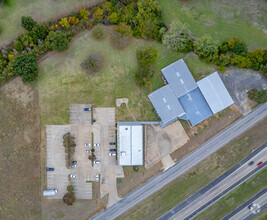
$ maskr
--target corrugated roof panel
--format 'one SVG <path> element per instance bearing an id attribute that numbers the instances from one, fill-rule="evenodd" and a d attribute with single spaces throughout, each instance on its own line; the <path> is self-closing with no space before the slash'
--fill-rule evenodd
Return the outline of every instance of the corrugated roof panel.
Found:
<path id="1" fill-rule="evenodd" d="M 165 124 L 177 118 L 185 113 L 184 110 L 178 101 L 172 90 L 168 85 L 165 86 L 155 91 L 148 96 L 150 100 L 164 124 Z"/>
<path id="2" fill-rule="evenodd" d="M 181 59 L 177 61 L 162 69 L 161 71 L 175 95 L 178 98 L 191 91 L 197 88 L 197 84 L 194 79 L 189 70 L 183 59 Z"/>
<path id="3" fill-rule="evenodd" d="M 231 97 L 217 72 L 214 73 L 208 76 L 197 82 L 199 88 L 210 107 L 213 113 L 214 114 L 226 108 L 234 103 L 234 102 Z"/>

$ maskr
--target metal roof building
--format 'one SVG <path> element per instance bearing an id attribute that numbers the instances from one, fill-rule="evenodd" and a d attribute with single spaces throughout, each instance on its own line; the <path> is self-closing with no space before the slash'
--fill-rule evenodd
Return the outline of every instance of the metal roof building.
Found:
<path id="1" fill-rule="evenodd" d="M 143 165 L 143 126 L 141 125 L 136 125 L 129 123 L 128 125 L 124 123 L 123 125 L 118 124 L 117 135 L 117 153 L 119 165 L 124 166 L 132 166 Z"/>
<path id="2" fill-rule="evenodd" d="M 200 90 L 204 96 L 212 111 L 214 115 L 215 114 L 220 111 L 233 104 L 234 103 L 231 97 L 217 72 L 216 72 L 197 82 L 198 85 Z"/>
<path id="3" fill-rule="evenodd" d="M 216 72 L 197 82 L 194 79 L 182 58 L 181 59 L 162 69 L 162 73 L 168 84 L 148 95 L 150 100 L 162 121 L 160 123 L 162 127 L 166 126 L 178 119 L 188 120 L 193 125 L 197 124 L 214 114 L 224 109 L 234 103 L 223 83 L 218 73 Z"/>

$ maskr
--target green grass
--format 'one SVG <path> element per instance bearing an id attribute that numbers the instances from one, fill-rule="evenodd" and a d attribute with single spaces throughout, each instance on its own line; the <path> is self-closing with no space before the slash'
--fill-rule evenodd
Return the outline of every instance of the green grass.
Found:
<path id="1" fill-rule="evenodd" d="M 241 160 L 251 153 L 251 151 L 267 141 L 265 125 L 267 119 L 249 130 L 240 137 L 231 142 L 202 162 L 157 192 L 117 218 L 118 219 L 156 219 L 174 206 L 181 202 L 216 178 L 218 177 L 232 167 Z"/>
<path id="2" fill-rule="evenodd" d="M 186 59 L 185 60 L 186 63 L 189 68 L 190 71 L 195 79 L 195 80 L 199 80 L 205 76 L 210 74 L 216 71 L 216 65 L 211 64 L 202 62 L 196 54 L 192 53 L 193 54 L 188 55 Z"/>
<path id="3" fill-rule="evenodd" d="M 158 0 L 163 10 L 163 20 L 169 24 L 175 20 L 179 20 L 182 22 L 187 23 L 194 37 L 200 37 L 207 33 L 211 34 L 214 39 L 223 40 L 227 40 L 231 38 L 238 38 L 247 43 L 250 49 L 254 49 L 258 47 L 267 48 L 267 39 L 263 29 L 267 30 L 267 25 L 264 19 L 267 12 L 266 2 L 262 0 L 255 3 L 253 3 L 249 0 L 221 1 L 223 0 L 197 0 L 199 1 L 189 0 L 184 2 L 176 0 Z"/>
<path id="4" fill-rule="evenodd" d="M 69 12 L 80 6 L 88 4 L 89 1 L 94 2 L 94 0 L 59 0 L 55 1 L 51 0 L 10 0 L 8 5 L 4 7 L 0 7 L 0 25 L 2 28 L 2 33 L 0 33 L 0 45 L 9 43 L 13 38 L 16 35 L 22 30 L 21 25 L 21 16 L 32 16 L 36 20 L 40 22 L 45 21 L 55 16 L 63 16 L 65 12 Z"/>
<path id="5" fill-rule="evenodd" d="M 266 187 L 267 183 L 267 168 L 265 168 L 255 175 L 228 194 L 221 199 L 199 215 L 194 218 L 199 220 L 214 219 L 212 220 L 220 219 L 222 218 L 235 209 L 240 205 L 246 201 L 251 197 Z"/>
<path id="6" fill-rule="evenodd" d="M 123 50 L 118 50 L 112 47 L 109 37 L 102 40 L 95 40 L 92 36 L 90 31 L 85 31 L 76 37 L 72 42 L 69 49 L 62 53 L 49 54 L 39 65 L 39 77 L 36 85 L 39 92 L 39 102 L 41 114 L 41 125 L 50 124 L 69 124 L 69 105 L 72 103 L 93 103 L 95 107 L 115 107 L 115 102 L 117 98 L 129 98 L 128 106 L 133 113 L 137 120 L 158 120 L 153 110 L 153 107 L 147 96 L 152 91 L 162 86 L 161 74 L 160 69 L 176 60 L 180 59 L 184 54 L 171 51 L 162 45 L 156 42 L 133 39 L 131 44 Z M 143 89 L 138 87 L 134 77 L 134 73 L 137 69 L 136 51 L 140 48 L 149 46 L 150 44 L 159 50 L 159 57 L 156 63 L 156 68 L 155 75 L 152 81 L 152 85 L 148 88 Z M 94 73 L 88 73 L 79 66 L 91 53 L 97 53 L 101 55 L 104 61 L 102 69 L 98 72 Z M 124 105 L 116 109 L 116 120 L 133 120 L 131 116 Z"/>

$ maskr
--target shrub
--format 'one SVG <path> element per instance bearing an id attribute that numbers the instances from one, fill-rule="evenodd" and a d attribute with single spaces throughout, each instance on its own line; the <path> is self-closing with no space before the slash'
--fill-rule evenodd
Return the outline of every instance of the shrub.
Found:
<path id="1" fill-rule="evenodd" d="M 65 16 L 65 18 L 62 18 L 59 23 L 63 28 L 68 28 L 70 25 L 68 20 Z"/>
<path id="2" fill-rule="evenodd" d="M 59 31 L 51 32 L 50 32 L 46 39 L 46 43 L 47 47 L 51 50 L 62 51 L 68 49 L 68 46 L 69 42 L 67 38 L 67 36 L 64 32 L 57 30 Z"/>
<path id="3" fill-rule="evenodd" d="M 101 24 L 99 24 L 95 26 L 92 32 L 93 36 L 97 39 L 102 39 L 106 36 L 105 31 L 105 29 L 103 25 Z"/>
<path id="4" fill-rule="evenodd" d="M 249 98 L 256 101 L 259 105 L 260 104 L 267 102 L 267 92 L 266 88 L 265 90 L 263 89 L 258 91 L 257 89 L 253 89 L 249 91 L 248 90 L 248 94 L 247 92 Z"/>
<path id="5" fill-rule="evenodd" d="M 102 57 L 100 55 L 96 54 L 91 54 L 82 64 L 81 62 L 81 67 L 84 69 L 89 70 L 89 72 L 96 72 L 100 70 L 102 66 Z"/>
<path id="6" fill-rule="evenodd" d="M 85 9 L 81 9 L 79 13 L 79 16 L 81 19 L 88 20 L 89 12 L 84 8 Z"/>
<path id="7" fill-rule="evenodd" d="M 79 19 L 74 16 L 70 16 L 69 18 L 68 16 L 68 22 L 72 25 L 77 25 L 79 23 Z"/>
<path id="8" fill-rule="evenodd" d="M 72 192 L 74 191 L 74 187 L 72 185 L 68 185 L 70 186 L 67 186 L 67 191 L 71 193 Z"/>
<path id="9" fill-rule="evenodd" d="M 8 2 L 8 0 L 0 0 L 0 5 L 6 5 Z"/>
<path id="10" fill-rule="evenodd" d="M 169 29 L 163 36 L 163 41 L 162 41 L 167 47 L 172 49 L 176 51 L 187 52 L 189 52 L 193 50 L 193 44 L 191 39 L 190 38 L 190 32 L 187 26 L 183 24 L 180 22 L 172 22 Z"/>
<path id="11" fill-rule="evenodd" d="M 21 23 L 22 27 L 26 29 L 27 31 L 31 31 L 33 28 L 37 23 L 32 17 L 28 16 L 29 17 L 25 16 L 22 16 L 21 19 Z"/>
<path id="12" fill-rule="evenodd" d="M 217 40 L 213 40 L 211 36 L 209 35 L 204 35 L 195 42 L 194 45 L 195 52 L 200 56 L 200 58 L 208 60 L 206 61 L 211 61 L 213 58 L 215 54 L 215 57 L 218 53 L 219 42 Z"/>
<path id="13" fill-rule="evenodd" d="M 119 48 L 120 49 L 125 48 L 129 43 L 130 36 L 132 36 L 132 32 L 133 33 L 130 25 L 128 25 L 124 22 L 122 22 L 114 28 L 114 31 L 112 35 L 112 41 L 115 47 Z"/>
<path id="14" fill-rule="evenodd" d="M 159 51 L 155 49 L 151 46 L 150 47 L 146 47 L 148 48 L 142 50 L 138 50 L 137 55 L 138 61 L 140 66 L 142 67 L 153 64 L 157 58 L 159 53 Z"/>
<path id="15" fill-rule="evenodd" d="M 37 78 L 38 72 L 36 57 L 32 55 L 25 54 L 23 55 L 17 56 L 14 60 L 14 65 L 13 63 L 14 70 L 16 74 L 22 77 L 23 82 L 27 82 L 32 81 Z"/>

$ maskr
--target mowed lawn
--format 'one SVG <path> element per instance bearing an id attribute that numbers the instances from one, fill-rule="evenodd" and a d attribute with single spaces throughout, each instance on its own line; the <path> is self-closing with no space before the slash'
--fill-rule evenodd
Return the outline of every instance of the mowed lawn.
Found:
<path id="1" fill-rule="evenodd" d="M 41 114 L 41 124 L 65 124 L 69 123 L 69 105 L 72 103 L 92 103 L 96 107 L 115 107 L 115 102 L 117 98 L 129 98 L 128 106 L 137 120 L 157 120 L 157 119 L 147 95 L 154 90 L 162 86 L 161 74 L 160 69 L 184 56 L 184 54 L 171 51 L 161 44 L 156 42 L 133 39 L 131 43 L 127 48 L 120 50 L 113 47 L 109 37 L 102 40 L 97 40 L 93 38 L 90 31 L 85 31 L 72 40 L 70 47 L 67 51 L 60 53 L 49 53 L 41 62 L 39 66 L 39 77 L 36 85 L 39 91 L 39 102 Z M 134 77 L 134 73 L 137 69 L 137 62 L 136 53 L 137 49 L 148 47 L 150 44 L 159 50 L 159 57 L 156 63 L 156 69 L 154 78 L 150 87 L 143 89 L 138 86 Z M 91 53 L 100 54 L 103 58 L 103 67 L 99 72 L 93 73 L 88 73 L 79 66 Z M 134 120 L 124 105 L 116 109 L 116 120 Z M 105 29 L 110 31 L 111 27 Z"/>
<path id="2" fill-rule="evenodd" d="M 92 2 L 97 2 L 94 0 L 74 0 L 76 1 L 70 0 L 9 0 L 9 5 L 4 7 L 0 6 L 0 31 L 0 45 L 3 44 L 9 43 L 18 32 L 22 30 L 21 25 L 21 16 L 32 16 L 36 20 L 40 22 L 46 20 L 55 16 L 59 17 L 73 10 L 83 6 L 88 5 Z"/>
<path id="3" fill-rule="evenodd" d="M 250 1 L 252 0 L 196 0 L 159 0 L 163 13 L 162 13 L 164 22 L 169 24 L 173 21 L 178 20 L 182 22 L 187 23 L 195 38 L 197 38 L 207 33 L 211 35 L 214 39 L 223 40 L 227 40 L 231 38 L 238 38 L 247 43 L 250 49 L 254 49 L 260 47 L 267 49 L 267 37 L 263 30 L 267 30 L 266 13 L 267 15 L 267 2 L 264 0 Z"/>

